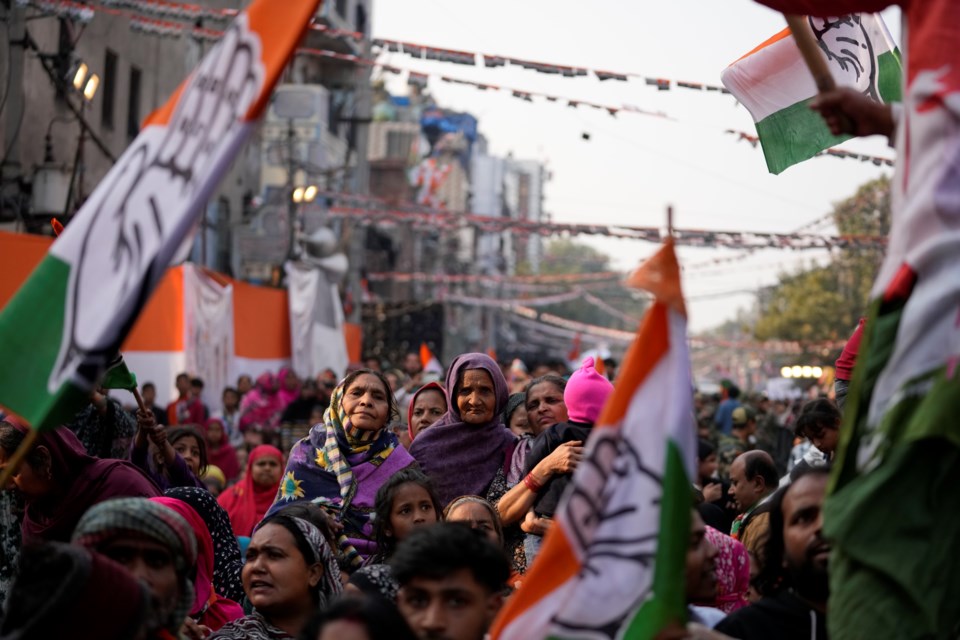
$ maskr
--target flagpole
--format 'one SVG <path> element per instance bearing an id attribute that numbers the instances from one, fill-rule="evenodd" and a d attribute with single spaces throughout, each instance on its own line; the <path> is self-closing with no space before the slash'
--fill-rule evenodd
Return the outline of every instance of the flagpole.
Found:
<path id="1" fill-rule="evenodd" d="M 135 386 L 131 391 L 138 405 L 140 410 L 145 413 L 147 412 L 147 408 L 142 398 L 138 389 Z"/>
<path id="2" fill-rule="evenodd" d="M 6 487 L 11 478 L 16 474 L 21 464 L 26 456 L 32 449 L 39 434 L 38 429 L 30 428 L 24 439 L 8 461 L 0 474 L 0 487 Z"/>
<path id="3" fill-rule="evenodd" d="M 827 64 L 826 60 L 811 30 L 806 16 L 793 14 L 784 14 L 786 20 L 795 41 L 807 66 L 813 75 L 818 91 L 822 93 L 836 88 L 836 84 Z"/>

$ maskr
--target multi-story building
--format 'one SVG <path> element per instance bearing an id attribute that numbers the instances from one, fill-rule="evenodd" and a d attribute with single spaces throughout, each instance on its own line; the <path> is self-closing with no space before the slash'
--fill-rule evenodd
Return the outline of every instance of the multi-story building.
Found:
<path id="1" fill-rule="evenodd" d="M 234 12 L 248 3 L 241 0 L 199 0 L 191 4 L 145 0 L 141 3 L 98 3 L 87 8 L 67 7 L 70 3 L 1 2 L 10 36 L 9 55 L 0 57 L 0 126 L 0 227 L 47 233 L 51 215 L 68 221 L 136 135 L 145 116 L 161 105 L 208 51 Z M 333 190 L 363 191 L 366 187 L 365 154 L 354 151 L 365 148 L 369 68 L 346 59 L 317 55 L 317 51 L 362 55 L 368 52 L 371 0 L 339 0 L 324 4 L 315 22 L 320 28 L 310 30 L 284 80 L 283 91 L 294 85 L 311 88 L 319 101 L 315 118 L 320 125 L 307 132 L 299 125 L 297 144 L 287 145 L 285 126 L 272 103 L 268 122 L 241 151 L 205 211 L 202 232 L 197 234 L 192 256 L 195 261 L 218 270 L 260 279 L 288 255 L 287 201 L 289 184 L 311 183 Z M 96 74 L 98 85 L 89 100 L 71 86 L 82 63 L 87 79 Z M 282 218 L 272 220 L 268 204 L 280 197 Z M 243 231 L 253 222 L 255 241 Z M 293 164 L 298 170 L 292 177 L 287 170 Z M 51 8 L 61 14 L 44 13 Z"/>

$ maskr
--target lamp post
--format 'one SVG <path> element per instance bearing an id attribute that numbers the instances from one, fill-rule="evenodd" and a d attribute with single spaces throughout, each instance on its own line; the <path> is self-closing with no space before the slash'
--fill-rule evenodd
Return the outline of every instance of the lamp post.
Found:
<path id="1" fill-rule="evenodd" d="M 83 124 L 83 116 L 86 105 L 93 100 L 99 86 L 100 80 L 98 75 L 90 72 L 89 67 L 82 61 L 74 65 L 69 76 L 72 87 L 80 94 L 81 98 L 79 112 L 79 119 L 81 123 L 80 130 L 67 197 L 64 207 L 64 216 L 72 215 L 71 207 L 73 203 L 75 186 L 79 192 L 78 201 L 83 201 L 84 151 L 86 139 L 86 128 Z"/>

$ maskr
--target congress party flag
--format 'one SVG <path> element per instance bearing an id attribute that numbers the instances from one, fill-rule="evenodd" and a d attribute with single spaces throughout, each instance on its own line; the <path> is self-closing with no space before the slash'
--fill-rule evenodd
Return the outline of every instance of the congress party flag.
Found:
<path id="1" fill-rule="evenodd" d="M 48 428 L 63 422 L 75 413 L 116 355 L 118 348 L 207 202 L 264 111 L 273 88 L 320 4 L 320 0 L 256 0 L 234 20 L 222 37 L 168 101 L 145 121 L 143 130 L 114 165 L 57 240 L 38 267 L 0 315 L 0 357 L 7 364 L 0 373 L 0 403 L 26 419 L 34 428 Z"/>
<path id="2" fill-rule="evenodd" d="M 687 347 L 686 316 L 672 239 L 633 275 L 630 283 L 652 291 L 657 299 L 644 317 L 635 340 L 624 359 L 615 388 L 587 442 L 584 459 L 577 468 L 535 562 L 494 623 L 492 635 L 497 640 L 634 638 L 651 639 L 669 624 L 683 624 L 685 617 L 684 566 L 689 536 L 696 451 L 692 401 L 692 381 Z"/>
<path id="3" fill-rule="evenodd" d="M 728 66 L 721 74 L 721 82 L 748 110 L 753 117 L 769 171 L 776 174 L 846 140 L 850 136 L 833 136 L 819 114 L 809 109 L 809 102 L 817 93 L 815 82 L 792 37 L 789 28 L 785 28 Z M 827 59 L 828 65 L 838 86 L 849 86 L 879 102 L 900 101 L 902 68 L 899 52 L 879 14 L 862 13 L 833 18 L 808 17 L 812 31 Z"/>

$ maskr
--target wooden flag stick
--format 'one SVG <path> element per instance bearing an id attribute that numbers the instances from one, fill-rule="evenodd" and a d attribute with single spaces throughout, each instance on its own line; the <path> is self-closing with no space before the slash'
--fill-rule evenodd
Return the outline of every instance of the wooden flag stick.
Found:
<path id="1" fill-rule="evenodd" d="M 139 390 L 135 387 L 132 392 L 138 405 L 140 410 L 146 413 L 148 410 L 140 394 Z"/>
<path id="2" fill-rule="evenodd" d="M 822 93 L 836 88 L 836 84 L 827 64 L 827 61 L 812 32 L 806 16 L 791 14 L 784 14 L 795 41 L 807 66 L 813 75 L 818 91 Z"/>
<path id="3" fill-rule="evenodd" d="M 30 428 L 27 433 L 24 439 L 14 453 L 7 461 L 5 466 L 0 473 L 0 488 L 4 488 L 10 480 L 17 472 L 26 455 L 31 451 L 39 434 L 38 429 Z"/>

